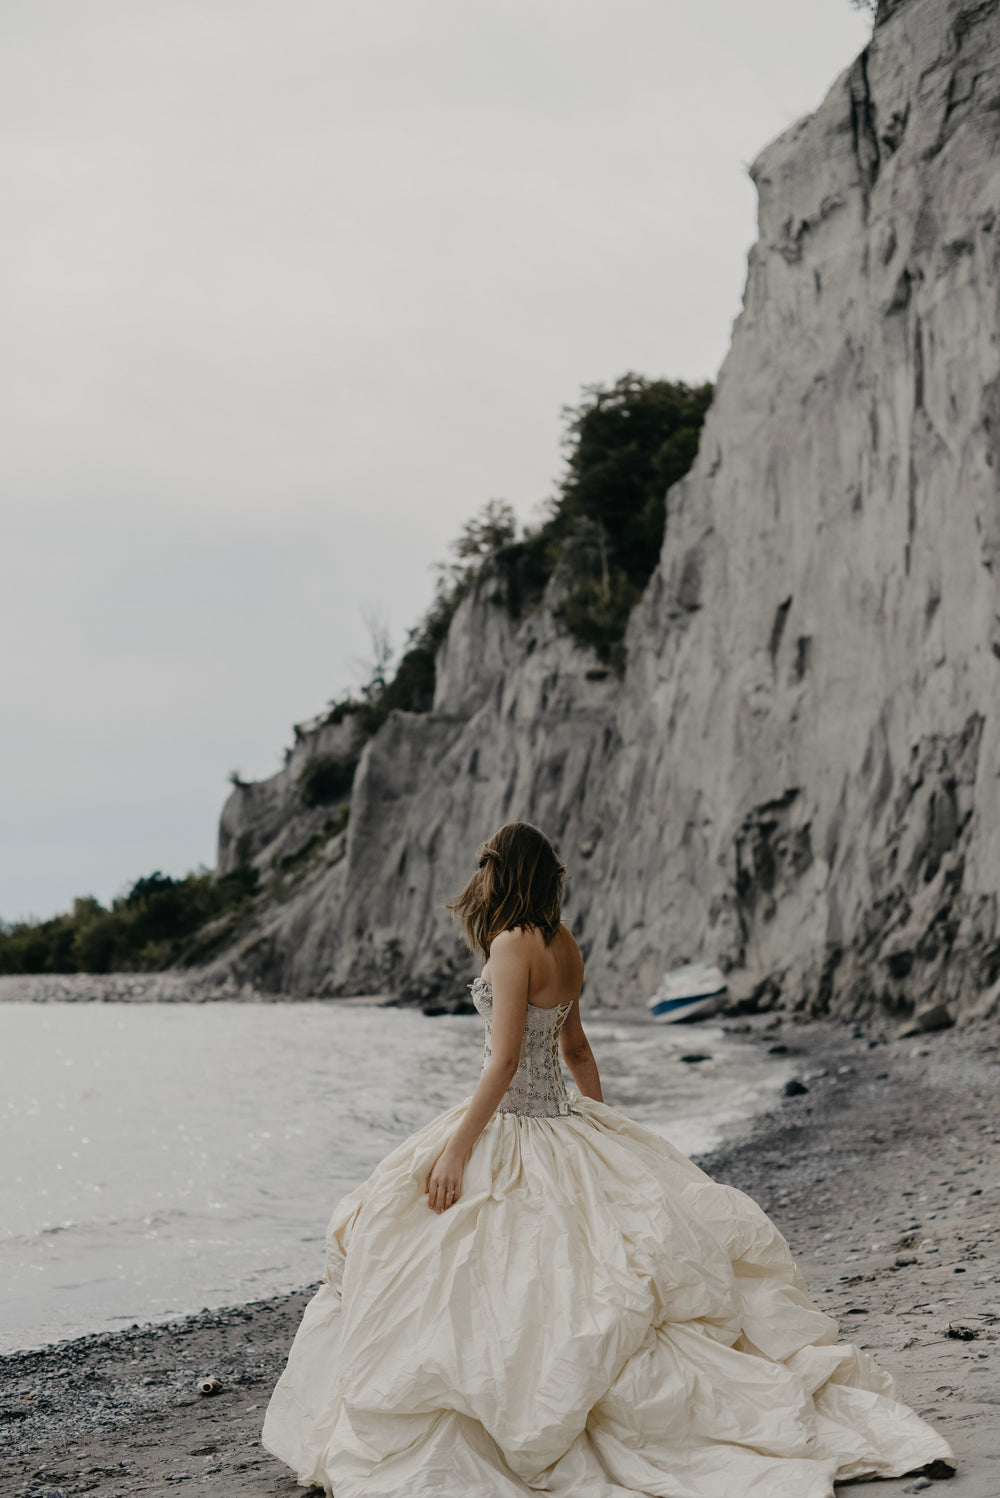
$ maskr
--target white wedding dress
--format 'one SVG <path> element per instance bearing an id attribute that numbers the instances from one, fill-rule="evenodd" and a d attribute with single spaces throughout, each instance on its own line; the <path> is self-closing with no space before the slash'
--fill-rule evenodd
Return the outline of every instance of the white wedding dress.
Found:
<path id="1" fill-rule="evenodd" d="M 459 1200 L 439 1216 L 428 1207 L 424 1180 L 469 1100 L 440 1115 L 389 1154 L 362 1185 L 339 1202 L 328 1226 L 325 1280 L 308 1305 L 266 1414 L 262 1445 L 294 1470 L 299 1482 L 342 1498 L 523 1498 L 538 1493 L 584 1498 L 828 1498 L 837 1479 L 900 1475 L 938 1459 L 953 1460 L 947 1442 L 897 1399 L 892 1380 L 859 1348 L 837 1341 L 836 1323 L 811 1303 L 785 1241 L 763 1211 L 741 1191 L 715 1182 L 665 1140 L 608 1106 L 565 1091 L 556 1040 L 569 1008 L 529 1008 L 518 1074 L 472 1151 Z M 472 994 L 490 1039 L 491 989 L 476 978 Z"/>

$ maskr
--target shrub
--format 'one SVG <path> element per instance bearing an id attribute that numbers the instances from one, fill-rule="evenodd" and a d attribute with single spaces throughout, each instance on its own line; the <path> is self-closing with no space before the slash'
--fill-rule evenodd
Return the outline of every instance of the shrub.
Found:
<path id="1" fill-rule="evenodd" d="M 72 946 L 73 970 L 91 973 L 106 973 L 117 969 L 119 965 L 115 958 L 126 958 L 131 944 L 128 939 L 130 922 L 122 918 L 120 912 L 103 912 L 80 926 L 76 932 Z M 129 962 L 125 961 L 121 965 L 127 967 Z"/>
<path id="2" fill-rule="evenodd" d="M 342 799 L 350 794 L 358 761 L 358 755 L 319 754 L 308 759 L 299 774 L 298 787 L 300 797 L 307 806 L 314 807 L 332 803 Z"/>
<path id="3" fill-rule="evenodd" d="M 629 615 L 640 594 L 640 589 L 630 580 L 622 569 L 615 569 L 606 584 L 592 578 L 586 578 L 572 589 L 556 608 L 556 615 L 573 635 L 582 642 L 593 647 L 602 661 L 620 671 L 624 668 L 624 652 L 623 639 Z"/>
<path id="4" fill-rule="evenodd" d="M 348 823 L 350 814 L 350 804 L 344 804 L 335 812 L 325 819 L 322 830 L 323 835 L 328 839 L 337 835 L 345 829 Z"/>
<path id="5" fill-rule="evenodd" d="M 302 845 L 291 853 L 283 856 L 279 861 L 279 869 L 284 872 L 289 872 L 309 862 L 322 847 L 345 828 L 349 819 L 349 804 L 344 803 L 337 811 L 326 818 L 321 828 L 310 836 Z"/>

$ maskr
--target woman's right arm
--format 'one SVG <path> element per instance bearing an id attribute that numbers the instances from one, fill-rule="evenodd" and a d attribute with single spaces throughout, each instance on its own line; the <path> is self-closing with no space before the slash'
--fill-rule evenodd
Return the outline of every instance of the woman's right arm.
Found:
<path id="1" fill-rule="evenodd" d="M 562 1056 L 582 1095 L 600 1102 L 604 1102 L 597 1064 L 582 1024 L 578 997 L 574 1002 L 560 1033 L 560 1047 Z"/>

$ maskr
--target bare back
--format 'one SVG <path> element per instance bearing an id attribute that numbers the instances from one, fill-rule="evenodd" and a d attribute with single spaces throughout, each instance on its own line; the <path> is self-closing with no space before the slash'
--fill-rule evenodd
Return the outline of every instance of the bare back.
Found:
<path id="1" fill-rule="evenodd" d="M 523 932 L 528 951 L 529 975 L 527 1000 L 532 1007 L 543 1009 L 553 1009 L 573 1003 L 579 996 L 583 981 L 584 965 L 578 946 L 568 927 L 562 922 L 550 944 L 546 945 L 540 932 L 529 928 Z M 490 963 L 486 962 L 481 975 L 484 982 L 491 982 Z"/>

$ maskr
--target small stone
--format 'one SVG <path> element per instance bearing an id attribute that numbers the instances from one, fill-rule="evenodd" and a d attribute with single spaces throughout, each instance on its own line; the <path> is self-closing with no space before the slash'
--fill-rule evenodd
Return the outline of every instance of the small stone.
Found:
<path id="1" fill-rule="evenodd" d="M 954 1476 L 957 1469 L 954 1462 L 948 1459 L 938 1458 L 924 1465 L 924 1476 L 936 1479 L 945 1479 Z"/>
<path id="2" fill-rule="evenodd" d="M 685 1063 L 698 1063 L 710 1060 L 712 1059 L 711 1055 L 699 1053 L 691 1053 L 680 1056 L 680 1060 Z"/>
<path id="3" fill-rule="evenodd" d="M 799 1096 L 808 1093 L 809 1089 L 806 1085 L 797 1078 L 793 1078 L 787 1081 L 783 1090 L 783 1095 L 787 1098 Z"/>
<path id="4" fill-rule="evenodd" d="M 955 1266 L 953 1272 L 956 1274 L 963 1274 L 967 1271 L 964 1266 Z"/>
<path id="5" fill-rule="evenodd" d="M 938 1030 L 950 1027 L 954 1024 L 954 1018 L 947 1004 L 943 1002 L 933 1002 L 918 1009 L 915 1016 L 921 1030 L 926 1032 Z"/>
<path id="6" fill-rule="evenodd" d="M 896 1254 L 895 1265 L 900 1268 L 910 1266 L 919 1262 L 914 1254 Z"/>
<path id="7" fill-rule="evenodd" d="M 918 1009 L 909 1021 L 896 1032 L 896 1039 L 908 1038 L 923 1033 L 941 1030 L 953 1026 L 954 1019 L 947 1004 L 933 1001 Z"/>
<path id="8" fill-rule="evenodd" d="M 910 1487 L 910 1492 L 920 1492 L 929 1489 L 932 1485 L 931 1481 L 926 1476 L 919 1476 Z"/>
<path id="9" fill-rule="evenodd" d="M 776 1055 L 788 1053 L 788 1046 L 782 1042 L 768 1047 L 768 1054 Z"/>

